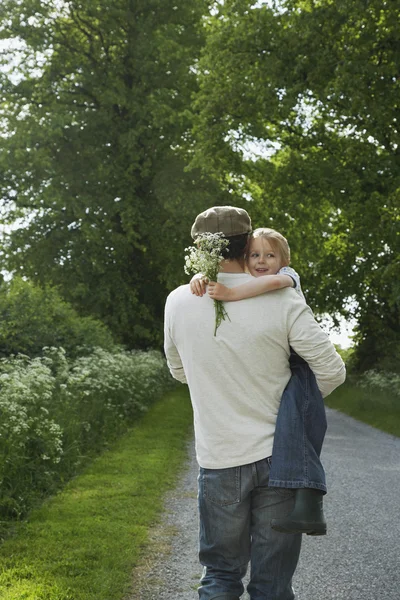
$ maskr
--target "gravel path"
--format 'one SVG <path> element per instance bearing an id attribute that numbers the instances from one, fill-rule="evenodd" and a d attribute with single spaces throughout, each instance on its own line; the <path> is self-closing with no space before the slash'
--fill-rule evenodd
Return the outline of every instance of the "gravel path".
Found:
<path id="1" fill-rule="evenodd" d="M 322 537 L 303 536 L 303 549 L 294 582 L 297 600 L 399 600 L 400 593 L 400 439 L 382 432 L 331 409 L 327 409 L 328 431 L 323 452 L 323 461 L 327 474 L 329 490 L 324 503 L 329 535 Z M 129 600 L 198 600 L 197 588 L 201 570 L 197 557 L 197 464 L 194 457 L 194 448 L 192 442 L 188 448 L 188 464 L 176 489 L 166 497 L 165 513 L 162 524 L 153 531 L 149 560 L 134 572 L 135 594 Z M 241 600 L 249 600 L 245 593 Z"/>

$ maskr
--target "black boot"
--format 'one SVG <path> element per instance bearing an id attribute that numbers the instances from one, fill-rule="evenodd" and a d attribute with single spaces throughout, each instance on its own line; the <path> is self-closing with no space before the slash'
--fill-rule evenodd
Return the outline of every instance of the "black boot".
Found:
<path id="1" fill-rule="evenodd" d="M 323 512 L 323 493 L 317 489 L 305 488 L 295 490 L 295 505 L 293 510 L 286 518 L 274 519 L 271 522 L 271 527 L 275 530 L 284 533 L 305 533 L 309 535 L 325 535 L 327 530 L 326 523 Z"/>

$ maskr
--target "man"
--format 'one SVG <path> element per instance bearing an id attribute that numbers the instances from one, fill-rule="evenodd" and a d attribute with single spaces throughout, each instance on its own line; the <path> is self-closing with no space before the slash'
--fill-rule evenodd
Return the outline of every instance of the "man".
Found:
<path id="1" fill-rule="evenodd" d="M 188 285 L 176 289 L 168 296 L 165 312 L 165 352 L 171 373 L 177 380 L 188 384 L 193 408 L 197 459 L 200 467 L 199 486 L 200 546 L 199 557 L 204 569 L 199 594 L 200 600 L 238 600 L 244 590 L 242 580 L 251 561 L 250 582 L 247 589 L 252 600 L 293 600 L 292 579 L 300 554 L 301 534 L 286 534 L 272 530 L 270 520 L 285 517 L 293 508 L 293 491 L 268 485 L 275 424 L 282 394 L 291 376 L 289 364 L 290 347 L 308 362 L 315 375 L 319 389 L 325 396 L 344 381 L 345 371 L 343 362 L 326 335 L 316 322 L 310 309 L 291 287 L 252 298 L 231 303 L 226 307 L 230 320 L 223 321 L 214 336 L 214 305 L 208 295 L 201 297 L 192 295 Z M 217 280 L 229 287 L 240 285 L 252 277 L 245 272 L 244 255 L 252 220 L 242 208 L 224 206 L 211 208 L 197 216 L 191 232 L 193 238 L 202 233 L 224 233 L 230 242 Z"/>

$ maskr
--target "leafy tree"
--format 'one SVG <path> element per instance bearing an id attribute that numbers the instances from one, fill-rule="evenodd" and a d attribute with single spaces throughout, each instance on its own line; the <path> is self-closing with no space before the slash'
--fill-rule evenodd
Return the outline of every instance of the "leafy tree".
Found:
<path id="1" fill-rule="evenodd" d="M 302 273 L 309 302 L 318 313 L 353 315 L 358 319 L 358 355 L 360 368 L 369 368 L 382 356 L 395 356 L 400 337 L 400 289 L 397 276 L 400 260 L 400 202 L 399 122 L 400 118 L 399 29 L 400 6 L 393 0 L 289 0 L 271 3 L 242 0 L 225 0 L 208 20 L 206 45 L 199 65 L 200 89 L 196 101 L 198 150 L 193 165 L 212 168 L 223 184 L 246 197 L 256 225 L 270 225 L 287 234 L 293 250 L 293 263 Z"/>
<path id="2" fill-rule="evenodd" d="M 33 357 L 41 355 L 43 347 L 63 347 L 69 356 L 74 357 L 82 353 L 82 347 L 98 347 L 109 349 L 116 345 L 110 332 L 103 323 L 90 317 L 79 317 L 75 310 L 66 302 L 62 300 L 56 289 L 46 286 L 42 288 L 17 276 L 8 283 L 3 282 L 0 291 L 0 357 L 7 357 L 12 354 L 20 353 Z"/>
<path id="3" fill-rule="evenodd" d="M 197 171 L 186 172 L 187 154 L 190 150 L 191 113 L 188 109 L 191 96 L 197 87 L 195 66 L 204 35 L 201 18 L 208 9 L 208 0 L 65 0 L 5 0 L 0 6 L 0 36 L 15 48 L 2 58 L 9 71 L 2 73 L 1 125 L 3 132 L 3 150 L 0 161 L 4 222 L 14 224 L 3 245 L 3 266 L 42 284 L 51 283 L 82 313 L 100 318 L 109 326 L 120 341 L 130 346 L 143 347 L 160 343 L 164 300 L 169 289 L 182 282 L 183 252 L 194 216 L 208 204 L 223 200 L 218 184 Z"/>

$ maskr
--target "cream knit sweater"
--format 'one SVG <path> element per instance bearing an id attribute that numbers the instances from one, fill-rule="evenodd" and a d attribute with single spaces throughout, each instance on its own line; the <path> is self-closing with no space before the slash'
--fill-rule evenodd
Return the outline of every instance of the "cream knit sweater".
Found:
<path id="1" fill-rule="evenodd" d="M 223 321 L 214 337 L 214 303 L 207 295 L 200 297 L 191 294 L 189 286 L 185 285 L 174 290 L 168 297 L 165 309 L 165 353 L 171 374 L 178 380 L 188 384 L 193 408 L 197 458 L 199 465 L 205 468 L 226 468 L 251 463 L 271 455 L 276 419 L 282 394 L 291 376 L 288 360 L 291 346 L 311 366 L 323 396 L 327 396 L 345 380 L 345 366 L 328 337 L 316 322 L 311 310 L 292 288 L 286 288 L 252 298 L 224 304 L 231 320 Z M 217 280 L 230 288 L 249 281 L 252 277 L 244 273 L 221 273 Z"/>

